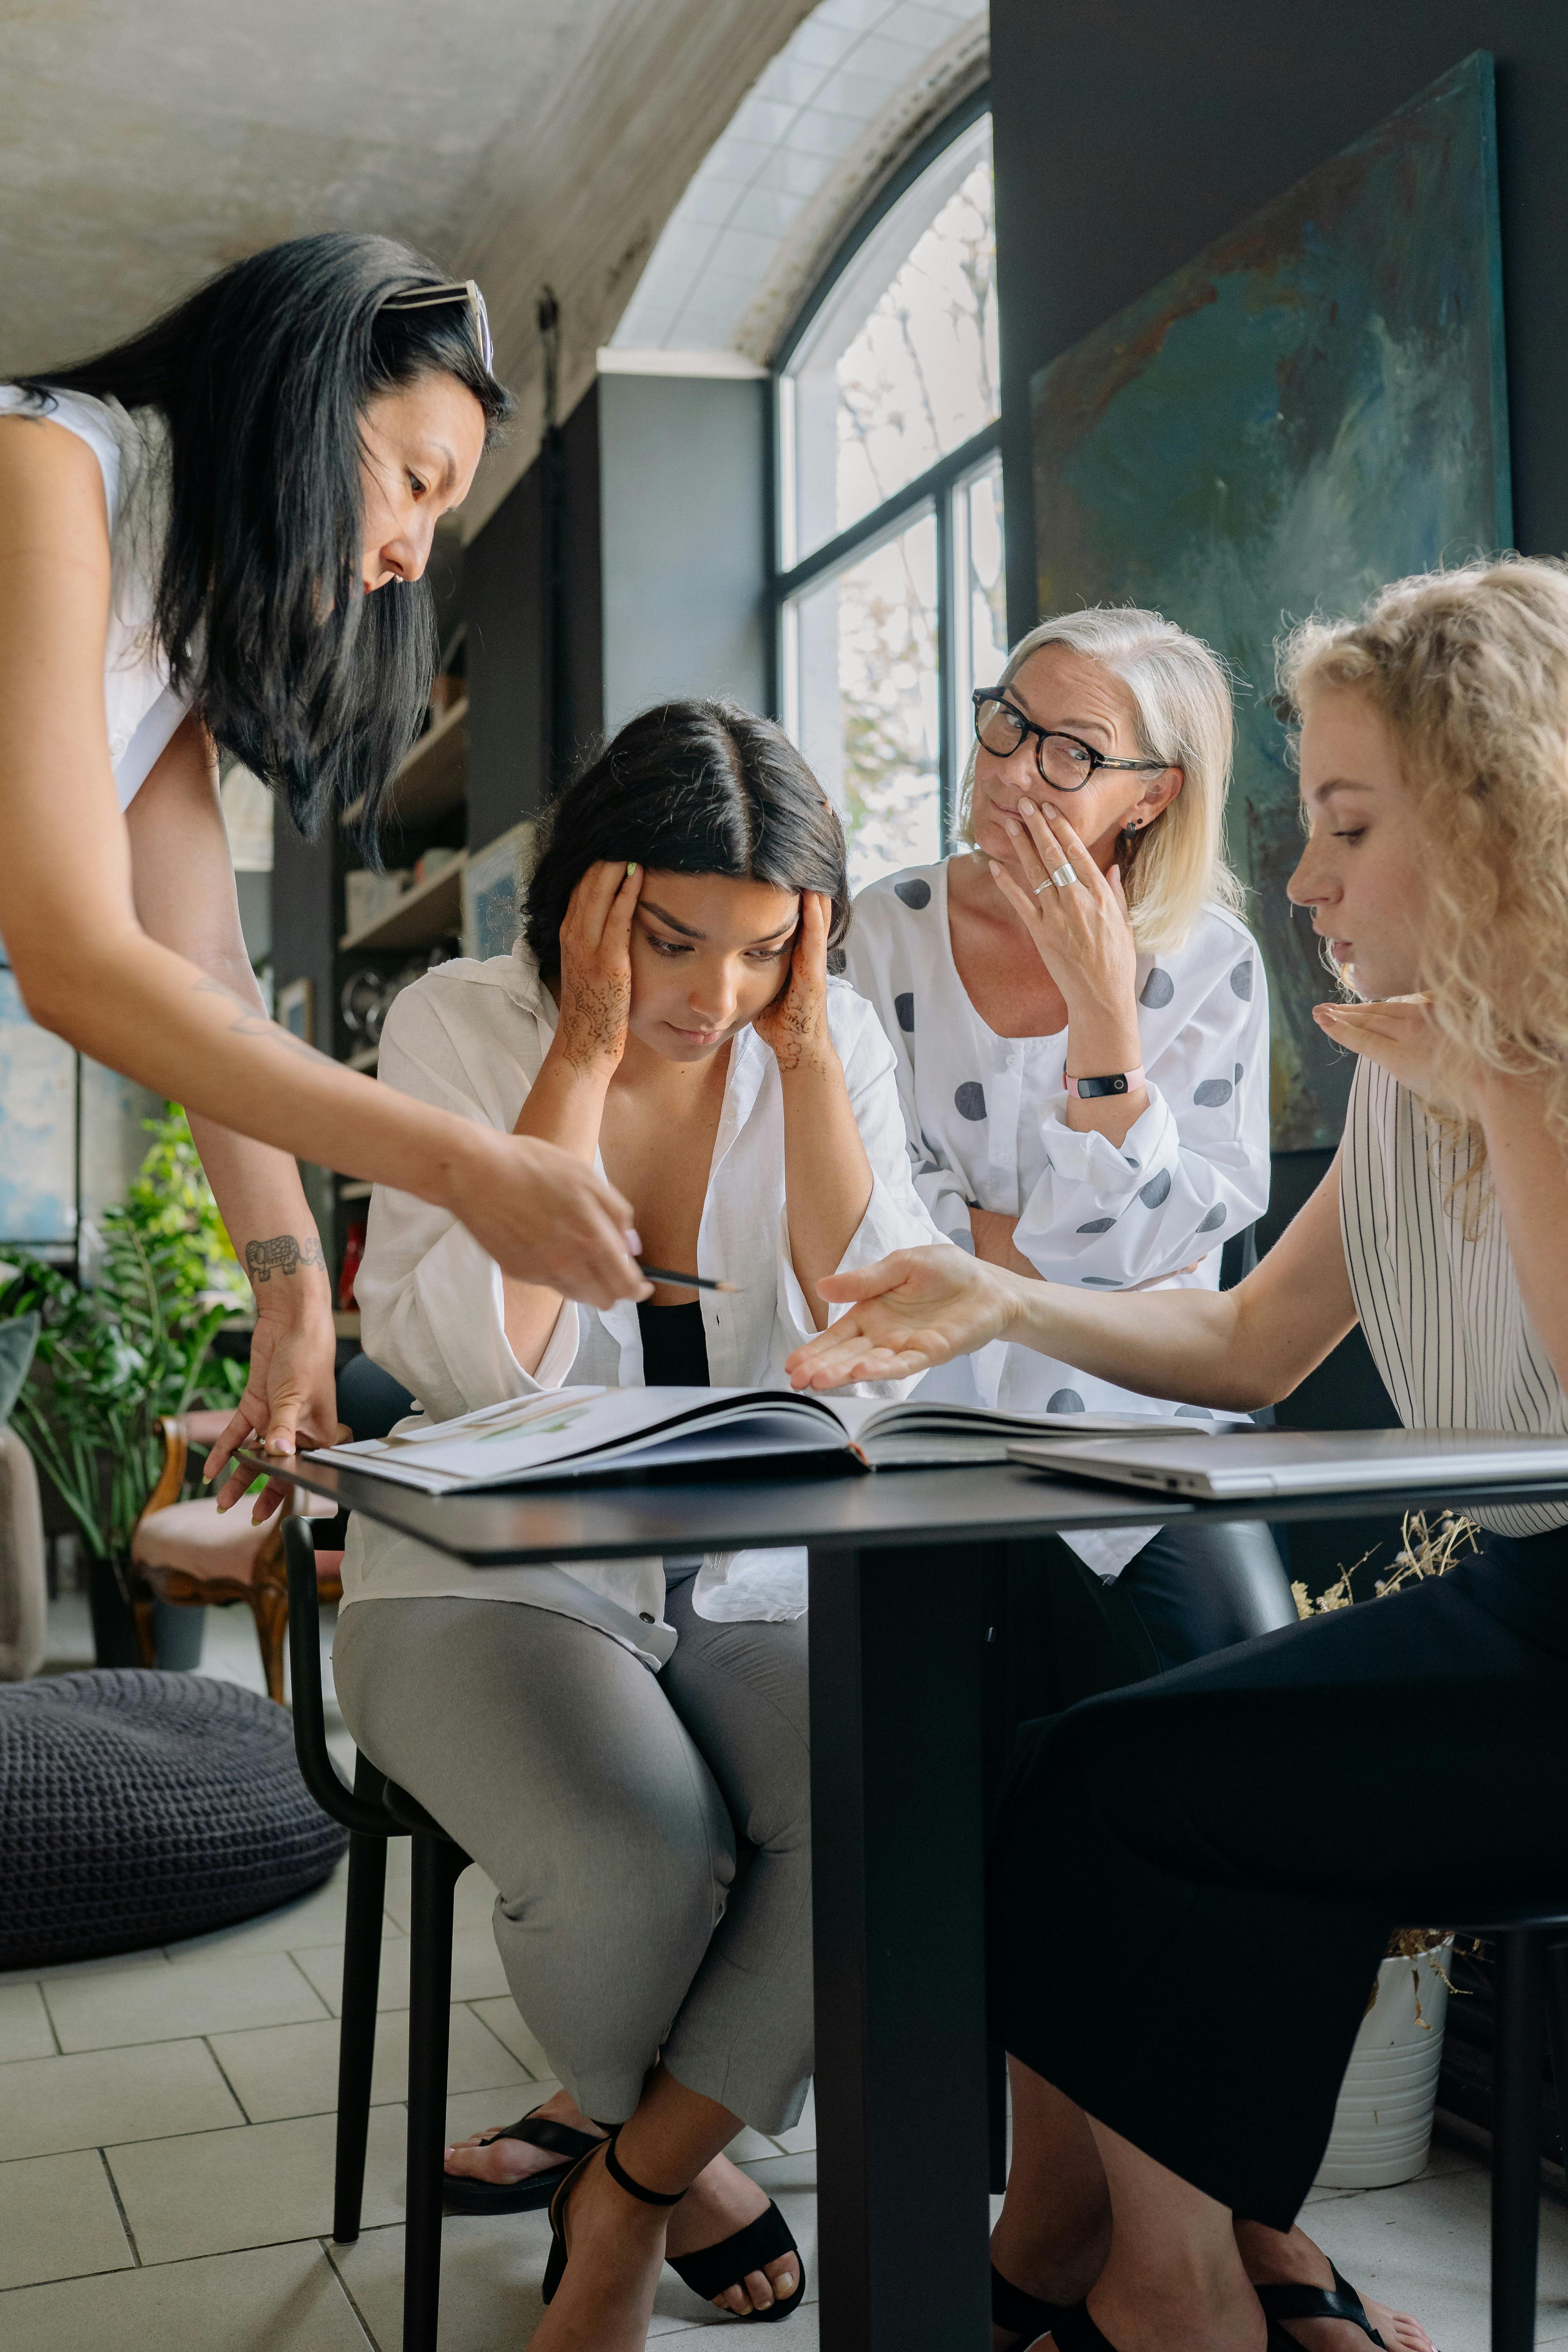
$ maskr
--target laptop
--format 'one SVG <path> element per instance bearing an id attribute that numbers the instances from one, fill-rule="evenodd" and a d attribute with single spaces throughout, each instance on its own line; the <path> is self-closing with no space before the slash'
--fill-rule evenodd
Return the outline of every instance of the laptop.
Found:
<path id="1" fill-rule="evenodd" d="M 1013 1442 L 1008 1458 L 1050 1473 L 1204 1500 L 1382 1490 L 1472 1493 L 1479 1488 L 1511 1483 L 1568 1482 L 1568 1438 L 1460 1430 L 1286 1431 L 1257 1429 L 1144 1438 L 1052 1438 Z"/>

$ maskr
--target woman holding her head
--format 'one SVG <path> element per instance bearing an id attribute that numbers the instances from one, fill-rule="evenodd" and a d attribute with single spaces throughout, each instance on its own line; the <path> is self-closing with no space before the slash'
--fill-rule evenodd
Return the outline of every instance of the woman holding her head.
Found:
<path id="1" fill-rule="evenodd" d="M 776 2133 L 797 2120 L 813 2063 L 804 1553 L 473 1570 L 357 1518 L 351 1527 L 334 1668 L 343 1712 L 365 1754 L 415 1794 L 499 1885 L 495 1935 L 519 2006 L 567 2090 L 521 2123 L 448 2152 L 448 2193 L 476 2210 L 552 2203 L 563 2284 L 535 2345 L 640 2347 L 665 2248 L 690 2284 L 737 2315 L 784 2316 L 805 2292 L 798 2252 L 769 2200 L 721 2156 L 743 2122 Z M 729 705 L 690 701 L 631 720 L 553 808 L 512 955 L 443 965 L 396 999 L 381 1042 L 384 1084 L 498 1134 L 542 1139 L 604 1172 L 629 1202 L 651 1259 L 735 1286 L 694 1296 L 661 1284 L 648 1299 L 594 1311 L 500 1271 L 449 1212 L 378 1187 L 358 1283 L 366 1349 L 439 1417 L 569 1384 L 782 1385 L 788 1351 L 826 1321 L 818 1281 L 935 1234 L 911 1184 L 890 1049 L 870 1009 L 832 969 L 848 918 L 843 835 L 817 784 L 779 730 Z"/>
<path id="2" fill-rule="evenodd" d="M 1223 824 L 1234 737 L 1230 688 L 1210 649 L 1153 612 L 1107 608 L 1058 616 L 1020 641 L 996 686 L 975 692 L 975 743 L 963 787 L 964 852 L 875 883 L 858 898 L 848 971 L 893 1041 L 916 1187 L 941 1232 L 981 1261 L 1080 1291 L 1216 1289 L 1223 1243 L 1246 1232 L 1267 1204 L 1269 1178 L 1268 1002 L 1260 955 L 1237 912 L 1242 892 L 1224 859 Z M 1050 1659 L 1050 1679 L 1024 1712 L 1101 1686 L 1108 1617 L 1121 1656 L 1152 1673 L 1295 1619 L 1288 1581 L 1269 1532 L 1263 1526 L 1068 1535 L 1076 1569 L 1046 1585 L 1033 1577 L 1010 1597 L 1012 1664 L 1026 1689 L 1036 1654 Z M 927 1374 L 921 1393 L 1020 1412 L 1177 1412 L 1184 1409 L 1004 1341 Z M 1037 1644 L 1028 1620 L 1042 1604 L 1055 1612 L 1050 1638 Z"/>
<path id="3" fill-rule="evenodd" d="M 994 2020 L 1029 2083 L 1009 2210 L 1015 2247 L 1054 2245 L 1058 2294 L 1088 2302 L 1048 2325 L 1056 2344 L 1260 2352 L 1270 2326 L 1323 2352 L 1365 2344 L 1321 2255 L 1294 2223 L 1326 2144 L 1342 2071 L 1392 1927 L 1563 1900 L 1568 1811 L 1560 1746 L 1568 1702 L 1568 1503 L 1478 1507 L 1484 1550 L 1444 1577 L 1081 1706 L 1026 1738 L 1006 1797 L 993 1863 L 990 1930 Z M 797 1385 L 905 1376 L 1004 1337 L 1140 1390 L 1243 1407 L 1285 1396 L 1359 1319 L 1405 1424 L 1568 1435 L 1568 575 L 1554 562 L 1512 561 L 1396 583 L 1355 624 L 1305 625 L 1288 646 L 1283 680 L 1300 714 L 1300 785 L 1310 835 L 1289 891 L 1308 908 L 1352 1000 L 1318 1008 L 1323 1030 L 1358 1057 L 1341 1151 L 1322 1187 L 1252 1276 L 1225 1296 L 1088 1299 L 944 1251 L 913 1254 L 825 1286 L 857 1304 L 792 1363 Z M 1365 1806 L 1363 1793 L 1399 1787 L 1438 1725 L 1464 1721 L 1468 1764 L 1432 1809 Z M 1282 2022 L 1262 1953 L 1288 1947 L 1311 1952 L 1311 1996 Z M 1075 2128 L 1082 2158 L 1070 2180 L 1047 2180 L 1028 2153 L 1037 2121 L 1058 2138 Z M 1419 2352 L 1422 2330 L 1373 2305 L 1368 2314 L 1385 2343 Z M 1061 2223 L 1075 2198 L 1076 2260 Z"/>
<path id="4" fill-rule="evenodd" d="M 7 732 L 0 791 L 0 938 L 30 1014 L 79 1050 L 187 1108 L 202 1160 L 258 1306 L 248 1388 L 207 1475 L 254 1432 L 280 1454 L 335 1434 L 331 1281 L 294 1156 L 398 1185 L 455 1213 L 512 1276 L 550 1281 L 601 1306 L 647 1292 L 627 1251 L 626 1202 L 578 1160 L 539 1140 L 508 1138 L 405 1100 L 337 1066 L 268 1020 L 244 945 L 216 784 L 216 752 L 235 753 L 278 792 L 307 832 L 363 798 L 362 835 L 370 848 L 391 778 L 426 710 L 437 646 L 425 571 L 436 520 L 460 503 L 512 398 L 495 378 L 482 299 L 404 245 L 338 232 L 284 243 L 231 266 L 130 341 L 90 360 L 0 384 L 0 689 Z M 219 1500 L 231 1505 L 249 1482 L 236 1471 Z M 256 1507 L 258 1518 L 289 1491 L 276 1483 Z"/>

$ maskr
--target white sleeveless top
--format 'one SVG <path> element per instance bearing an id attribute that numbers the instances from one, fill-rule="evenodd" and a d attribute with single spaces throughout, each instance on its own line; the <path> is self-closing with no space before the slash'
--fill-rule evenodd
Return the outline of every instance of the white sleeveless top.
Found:
<path id="1" fill-rule="evenodd" d="M 1568 1436 L 1568 1404 L 1545 1349 L 1531 1326 L 1496 1200 L 1483 1176 L 1481 1223 L 1473 1239 L 1465 1236 L 1463 1198 L 1445 1205 L 1449 1186 L 1470 1164 L 1470 1145 L 1445 1139 L 1436 1119 L 1387 1073 L 1365 1058 L 1356 1064 L 1341 1157 L 1341 1218 L 1347 1266 L 1362 1328 L 1405 1427 L 1445 1427 Z M 1568 1523 L 1568 1504 L 1531 1504 L 1477 1508 L 1470 1516 L 1499 1534 L 1526 1538 Z"/>
<path id="2" fill-rule="evenodd" d="M 0 413 L 40 416 L 69 430 L 91 448 L 102 472 L 110 537 L 111 599 L 104 662 L 105 719 L 119 804 L 124 810 L 173 737 L 189 705 L 171 686 L 166 665 L 156 649 L 152 625 L 154 589 L 168 520 L 167 425 L 155 410 L 129 413 L 115 399 L 100 400 L 69 390 L 52 393 L 52 405 L 41 407 L 16 385 L 0 385 Z"/>

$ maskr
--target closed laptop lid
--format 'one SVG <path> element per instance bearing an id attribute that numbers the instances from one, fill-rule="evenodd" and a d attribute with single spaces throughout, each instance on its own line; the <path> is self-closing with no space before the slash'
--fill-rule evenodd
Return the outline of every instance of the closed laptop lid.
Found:
<path id="1" fill-rule="evenodd" d="M 1257 1429 L 1167 1437 L 1152 1442 L 1133 1438 L 1026 1440 L 1008 1446 L 1009 1458 L 1047 1471 L 1202 1499 L 1225 1499 L 1419 1486 L 1423 1490 L 1568 1480 L 1568 1439 L 1462 1430 L 1292 1431 Z"/>

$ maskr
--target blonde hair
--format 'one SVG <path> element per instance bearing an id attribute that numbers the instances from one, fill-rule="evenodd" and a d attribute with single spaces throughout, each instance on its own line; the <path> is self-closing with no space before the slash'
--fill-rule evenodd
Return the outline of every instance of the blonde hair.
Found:
<path id="1" fill-rule="evenodd" d="M 1439 1085 L 1430 1106 L 1447 1128 L 1469 1131 L 1470 1162 L 1461 1190 L 1484 1166 L 1484 1139 L 1462 1108 L 1466 1081 L 1484 1070 L 1542 1083 L 1548 1129 L 1568 1149 L 1568 568 L 1555 561 L 1511 558 L 1399 580 L 1380 592 L 1355 622 L 1305 622 L 1279 647 L 1279 683 L 1297 709 L 1317 688 L 1361 692 L 1398 738 L 1404 779 L 1420 814 L 1412 834 L 1418 867 L 1428 894 L 1418 983 L 1430 997 L 1439 1041 Z"/>
<path id="2" fill-rule="evenodd" d="M 1208 646 L 1150 610 L 1097 607 L 1057 616 L 1028 633 L 1010 653 L 1000 684 L 1007 686 L 1028 658 L 1044 646 L 1058 644 L 1098 663 L 1127 686 L 1133 700 L 1140 752 L 1183 771 L 1183 789 L 1145 830 L 1123 878 L 1133 932 L 1141 950 L 1170 951 L 1182 946 L 1205 903 L 1239 909 L 1245 894 L 1224 853 L 1224 822 L 1233 752 L 1234 719 L 1230 686 L 1223 665 Z M 973 845 L 973 748 L 961 782 L 961 835 Z"/>

